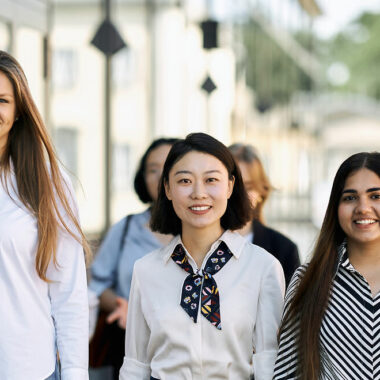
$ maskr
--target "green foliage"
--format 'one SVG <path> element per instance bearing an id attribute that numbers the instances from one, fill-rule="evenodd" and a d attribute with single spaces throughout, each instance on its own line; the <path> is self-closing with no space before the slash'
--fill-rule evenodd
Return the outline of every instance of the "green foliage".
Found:
<path id="1" fill-rule="evenodd" d="M 244 43 L 247 53 L 246 65 L 247 83 L 254 91 L 256 96 L 256 105 L 259 110 L 264 111 L 274 105 L 288 102 L 293 93 L 297 91 L 309 91 L 312 87 L 312 83 L 309 77 L 303 72 L 289 55 L 266 33 L 254 22 L 252 21 L 245 25 L 243 31 Z M 304 35 L 305 41 L 309 42 L 306 35 Z"/>
<path id="2" fill-rule="evenodd" d="M 380 14 L 364 13 L 334 37 L 329 43 L 329 48 L 328 53 L 324 58 L 326 67 L 335 62 L 341 62 L 345 64 L 349 70 L 350 74 L 349 80 L 343 85 L 333 89 L 341 91 L 345 91 L 364 94 L 380 100 L 380 45 L 379 41 L 380 29 Z"/>

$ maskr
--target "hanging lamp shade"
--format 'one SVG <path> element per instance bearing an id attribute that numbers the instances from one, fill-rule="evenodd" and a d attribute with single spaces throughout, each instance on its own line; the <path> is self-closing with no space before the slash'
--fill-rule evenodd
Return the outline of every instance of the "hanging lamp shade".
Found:
<path id="1" fill-rule="evenodd" d="M 91 44 L 98 48 L 102 52 L 106 55 L 110 56 L 116 53 L 123 48 L 127 46 L 114 24 L 110 21 L 106 19 L 102 23 L 99 27 L 95 35 L 91 41 Z"/>
<path id="2" fill-rule="evenodd" d="M 212 79 L 208 74 L 202 85 L 201 86 L 202 90 L 203 90 L 208 94 L 206 95 L 210 95 L 213 91 L 217 89 L 217 87 L 213 80 Z"/>
<path id="3" fill-rule="evenodd" d="M 203 48 L 206 49 L 210 49 L 217 48 L 218 46 L 218 40 L 217 36 L 218 32 L 218 22 L 214 20 L 208 19 L 201 23 L 201 27 L 203 35 Z"/>

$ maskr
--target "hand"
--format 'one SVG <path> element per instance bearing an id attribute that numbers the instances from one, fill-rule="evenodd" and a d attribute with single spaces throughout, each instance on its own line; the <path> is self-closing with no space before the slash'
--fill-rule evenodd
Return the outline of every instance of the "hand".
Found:
<path id="1" fill-rule="evenodd" d="M 125 299 L 121 297 L 117 297 L 116 300 L 117 305 L 115 309 L 107 316 L 106 322 L 110 324 L 116 321 L 117 321 L 118 326 L 123 329 L 126 329 L 126 324 L 128 305 L 128 301 Z"/>

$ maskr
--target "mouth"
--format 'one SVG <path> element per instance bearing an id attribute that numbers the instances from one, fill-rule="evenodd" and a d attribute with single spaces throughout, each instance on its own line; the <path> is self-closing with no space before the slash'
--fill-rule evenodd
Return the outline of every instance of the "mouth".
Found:
<path id="1" fill-rule="evenodd" d="M 367 219 L 362 219 L 354 220 L 354 223 L 358 225 L 370 225 L 374 224 L 378 222 L 378 220 L 369 218 Z"/>
<path id="2" fill-rule="evenodd" d="M 204 213 L 208 211 L 212 208 L 212 206 L 206 205 L 194 205 L 189 207 L 190 211 L 192 211 L 194 213 Z"/>

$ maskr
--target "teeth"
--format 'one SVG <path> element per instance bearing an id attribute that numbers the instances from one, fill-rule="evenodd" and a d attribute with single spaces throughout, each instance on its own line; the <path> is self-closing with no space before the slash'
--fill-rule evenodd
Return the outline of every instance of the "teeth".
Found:
<path id="1" fill-rule="evenodd" d="M 375 220 L 371 219 L 364 219 L 362 220 L 358 220 L 354 222 L 357 224 L 372 224 L 376 222 Z"/>
<path id="2" fill-rule="evenodd" d="M 191 210 L 198 211 L 204 211 L 210 208 L 210 206 L 201 206 L 199 207 L 191 207 Z"/>

